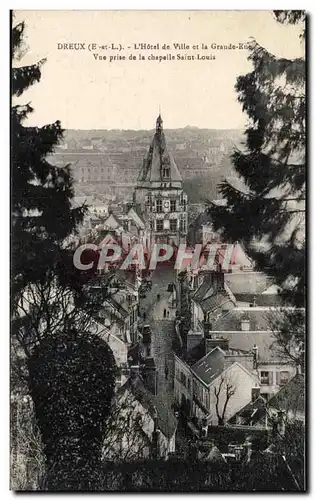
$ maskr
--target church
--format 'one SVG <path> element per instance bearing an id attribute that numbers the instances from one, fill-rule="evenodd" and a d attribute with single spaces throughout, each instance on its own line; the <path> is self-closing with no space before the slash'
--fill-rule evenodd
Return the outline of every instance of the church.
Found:
<path id="1" fill-rule="evenodd" d="M 150 237 L 150 245 L 157 243 L 164 243 L 178 246 L 180 243 L 186 243 L 187 231 L 187 196 L 183 189 L 183 180 L 176 164 L 173 158 L 167 148 L 166 141 L 163 129 L 163 121 L 160 114 L 156 121 L 156 130 L 147 154 L 144 160 L 137 180 L 137 184 L 134 195 L 134 202 L 139 209 L 145 222 L 148 226 Z"/>

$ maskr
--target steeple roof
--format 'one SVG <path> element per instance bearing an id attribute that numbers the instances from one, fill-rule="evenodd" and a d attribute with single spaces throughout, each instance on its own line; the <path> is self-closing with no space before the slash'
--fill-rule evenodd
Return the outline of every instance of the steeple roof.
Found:
<path id="1" fill-rule="evenodd" d="M 147 155 L 143 163 L 142 168 L 138 177 L 138 181 L 155 182 L 164 182 L 168 181 L 170 182 L 174 181 L 181 182 L 182 178 L 173 157 L 168 153 L 163 127 L 163 121 L 160 114 L 156 121 L 156 130 Z M 165 169 L 169 169 L 168 176 L 165 176 Z"/>

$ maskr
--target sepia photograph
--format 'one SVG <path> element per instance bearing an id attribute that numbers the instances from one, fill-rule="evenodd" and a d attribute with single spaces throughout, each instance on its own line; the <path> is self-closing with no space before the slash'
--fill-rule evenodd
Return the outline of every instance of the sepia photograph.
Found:
<path id="1" fill-rule="evenodd" d="M 231 492 L 306 492 L 308 488 L 307 466 L 306 233 L 306 55 L 308 16 L 304 10 L 15 10 L 10 12 L 11 49 L 10 108 L 10 254 L 10 489 L 19 492 Z"/>

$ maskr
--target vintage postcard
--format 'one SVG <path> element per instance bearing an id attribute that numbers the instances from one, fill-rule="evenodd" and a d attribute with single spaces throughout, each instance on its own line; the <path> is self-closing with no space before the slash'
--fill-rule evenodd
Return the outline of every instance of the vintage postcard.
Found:
<path id="1" fill-rule="evenodd" d="M 306 58 L 306 15 L 304 11 L 142 11 L 18 10 L 11 13 L 11 412 L 11 440 L 10 455 L 11 489 L 17 491 L 188 492 L 306 492 L 305 446 L 306 336 L 305 330 Z"/>

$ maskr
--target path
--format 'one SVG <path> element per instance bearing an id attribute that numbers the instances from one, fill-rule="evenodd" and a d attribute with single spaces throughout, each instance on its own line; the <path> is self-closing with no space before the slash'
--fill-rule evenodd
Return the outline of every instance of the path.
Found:
<path id="1" fill-rule="evenodd" d="M 176 308 L 171 308 L 169 300 L 171 293 L 167 290 L 170 283 L 174 282 L 175 276 L 173 269 L 161 269 L 155 271 L 152 277 L 152 288 L 146 292 L 146 297 L 140 301 L 140 311 L 142 318 L 145 311 L 146 317 L 144 323 L 150 325 L 152 333 L 152 340 L 151 347 L 157 370 L 157 392 L 165 394 L 165 399 L 170 406 L 173 401 L 173 383 L 174 361 L 172 351 L 172 343 L 175 333 L 174 328 Z M 169 311 L 169 316 L 164 318 L 164 310 Z"/>

